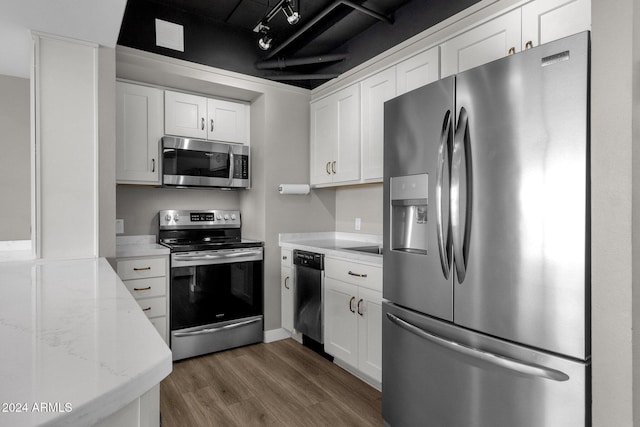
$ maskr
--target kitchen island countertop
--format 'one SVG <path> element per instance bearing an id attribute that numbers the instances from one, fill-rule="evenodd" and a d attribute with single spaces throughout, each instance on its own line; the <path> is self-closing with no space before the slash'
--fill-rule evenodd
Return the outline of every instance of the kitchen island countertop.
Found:
<path id="1" fill-rule="evenodd" d="M 0 356 L 0 426 L 89 426 L 119 410 L 155 386 L 172 371 L 171 352 L 124 285 L 104 258 L 64 261 L 38 260 L 0 263 L 0 335 L 3 349 Z"/>

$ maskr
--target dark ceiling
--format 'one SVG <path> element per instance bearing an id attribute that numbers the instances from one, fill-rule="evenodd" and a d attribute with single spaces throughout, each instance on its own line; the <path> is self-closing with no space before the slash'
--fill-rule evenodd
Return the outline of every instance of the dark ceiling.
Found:
<path id="1" fill-rule="evenodd" d="M 271 49 L 264 51 L 259 48 L 257 42 L 261 35 L 253 29 L 280 0 L 128 0 L 119 37 L 118 44 L 245 74 L 276 80 L 302 87 L 313 88 L 369 59 L 479 1 L 473 0 L 294 0 L 293 4 L 300 14 L 299 23 L 289 26 L 284 12 L 278 11 L 268 23 L 269 34 L 273 39 Z M 184 52 L 156 46 L 155 41 L 155 18 L 184 26 Z"/>

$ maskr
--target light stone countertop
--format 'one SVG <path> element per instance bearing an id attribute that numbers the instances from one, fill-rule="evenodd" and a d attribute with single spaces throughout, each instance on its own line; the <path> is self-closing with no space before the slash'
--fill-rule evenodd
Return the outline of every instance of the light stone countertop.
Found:
<path id="1" fill-rule="evenodd" d="M 279 243 L 280 247 L 290 249 L 296 249 L 325 254 L 327 256 L 353 260 L 359 262 L 367 263 L 376 266 L 382 266 L 383 260 L 382 255 L 378 255 L 350 250 L 346 249 L 361 246 L 382 246 L 382 236 L 378 235 L 338 232 L 315 232 L 311 233 L 281 233 L 279 236 Z"/>
<path id="2" fill-rule="evenodd" d="M 122 408 L 156 385 L 172 371 L 172 359 L 170 350 L 106 260 L 101 257 L 67 261 L 32 260 L 0 263 L 0 339 L 2 343 L 0 354 L 0 404 L 7 405 L 6 412 L 0 408 L 0 426 L 89 426 Z M 42 412 L 35 410 L 43 404 L 47 409 Z"/>
<path id="3" fill-rule="evenodd" d="M 170 249 L 157 243 L 156 243 L 156 235 L 140 235 L 136 236 L 116 236 L 116 258 L 145 256 L 168 255 L 170 254 Z"/>

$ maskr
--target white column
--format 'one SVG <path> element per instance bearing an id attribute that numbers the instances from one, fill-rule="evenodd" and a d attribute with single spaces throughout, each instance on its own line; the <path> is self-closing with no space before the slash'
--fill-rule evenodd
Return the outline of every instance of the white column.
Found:
<path id="1" fill-rule="evenodd" d="M 37 257 L 63 259 L 96 257 L 98 253 L 98 102 L 98 45 L 41 34 L 34 34 L 33 66 L 32 75 L 33 87 L 32 92 L 35 159 L 35 236 Z"/>

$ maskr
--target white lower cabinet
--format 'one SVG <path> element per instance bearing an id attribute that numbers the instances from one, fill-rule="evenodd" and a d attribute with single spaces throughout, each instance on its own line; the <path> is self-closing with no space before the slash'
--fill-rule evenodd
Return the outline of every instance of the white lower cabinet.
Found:
<path id="1" fill-rule="evenodd" d="M 290 333 L 294 333 L 294 312 L 293 308 L 294 304 L 294 287 L 292 261 L 292 251 L 288 249 L 282 249 L 281 252 L 281 326 Z"/>
<path id="2" fill-rule="evenodd" d="M 370 265 L 330 258 L 325 258 L 325 289 L 324 298 L 325 330 L 324 351 L 374 380 L 380 382 L 382 371 L 381 365 L 382 353 L 381 333 L 382 321 L 381 267 L 375 267 Z"/>
<path id="3" fill-rule="evenodd" d="M 147 257 L 130 257 L 117 259 L 117 274 L 132 294 L 143 311 L 166 343 L 169 343 L 168 331 L 169 313 L 169 293 L 168 289 L 169 265 L 168 256 L 151 256 Z"/>

